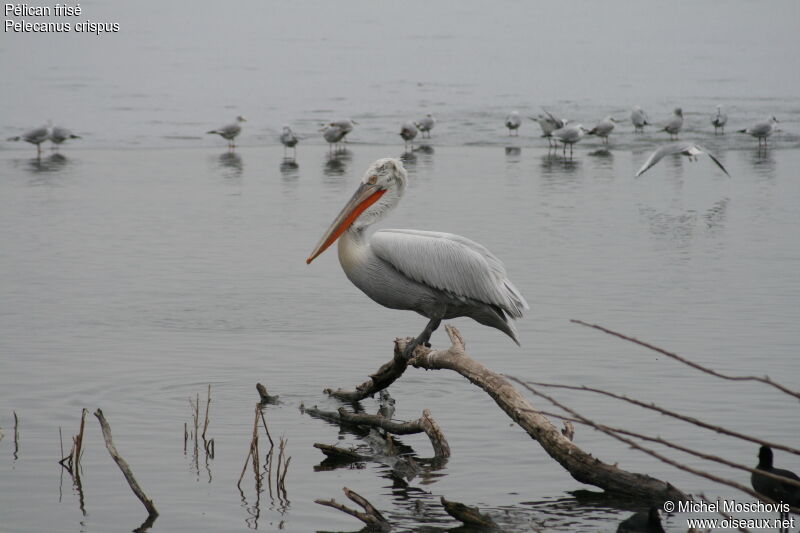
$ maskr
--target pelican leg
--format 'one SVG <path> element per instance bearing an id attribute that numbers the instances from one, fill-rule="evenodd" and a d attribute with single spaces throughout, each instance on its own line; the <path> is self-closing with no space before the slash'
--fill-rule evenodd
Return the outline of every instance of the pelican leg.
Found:
<path id="1" fill-rule="evenodd" d="M 407 360 L 411 358 L 415 348 L 420 345 L 430 346 L 429 341 L 432 334 L 439 326 L 441 322 L 441 318 L 432 318 L 428 323 L 422 333 L 410 342 L 406 347 L 404 354 L 405 359 Z"/>

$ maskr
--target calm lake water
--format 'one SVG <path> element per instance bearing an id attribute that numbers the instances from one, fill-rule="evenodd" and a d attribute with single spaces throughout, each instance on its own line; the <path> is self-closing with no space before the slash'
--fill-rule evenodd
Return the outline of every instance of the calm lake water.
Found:
<path id="1" fill-rule="evenodd" d="M 0 48 L 3 93 L 0 130 L 3 139 L 51 119 L 84 137 L 37 159 L 31 146 L 0 142 L 0 532 L 130 532 L 146 516 L 105 449 L 96 419 L 88 414 L 80 491 L 60 466 L 59 427 L 67 449 L 83 409 L 104 409 L 117 446 L 161 514 L 150 531 L 357 531 L 361 523 L 312 500 L 343 497 L 344 485 L 367 497 L 403 531 L 445 531 L 458 525 L 438 505 L 439 496 L 482 507 L 510 531 L 613 531 L 631 508 L 600 504 L 552 460 L 483 393 L 452 373 L 411 370 L 391 388 L 400 420 L 412 420 L 429 408 L 449 439 L 454 455 L 443 468 L 400 482 L 383 463 L 321 471 L 317 442 L 368 449 L 365 440 L 300 412 L 301 405 L 337 409 L 322 389 L 354 386 L 390 357 L 394 337 L 420 333 L 424 318 L 376 306 L 345 279 L 333 249 L 307 267 L 304 260 L 374 158 L 402 156 L 411 177 L 405 199 L 382 226 L 442 230 L 465 235 L 485 245 L 501 258 L 532 309 L 517 325 L 523 347 L 467 319 L 456 320 L 472 355 L 494 370 L 525 379 L 606 388 L 765 439 L 789 444 L 798 440 L 798 403 L 762 385 L 722 382 L 621 340 L 569 323 L 572 318 L 603 324 L 731 374 L 767 374 L 793 388 L 799 383 L 800 221 L 800 102 L 796 3 L 728 3 L 723 14 L 712 5 L 629 6 L 623 3 L 530 5 L 511 1 L 483 5 L 469 2 L 374 4 L 288 3 L 81 3 L 88 19 L 121 23 L 121 33 L 107 36 L 4 34 Z M 757 447 L 589 394 L 559 392 L 558 398 L 598 421 L 668 438 L 751 466 Z M 526 121 L 518 138 L 508 138 L 501 122 L 509 110 L 538 114 L 541 106 L 588 125 L 610 113 L 625 119 L 606 151 L 595 138 L 581 142 L 570 161 L 549 152 L 534 122 Z M 290 459 L 285 496 L 257 489 L 251 471 L 236 489 L 250 439 L 258 381 L 282 400 L 264 410 L 273 437 L 285 436 Z M 682 138 L 699 140 L 714 150 L 732 175 L 729 179 L 707 159 L 667 158 L 639 179 L 632 175 L 666 133 L 633 134 L 626 117 L 632 104 L 642 104 L 657 124 L 682 105 L 688 122 Z M 667 480 L 688 493 L 745 501 L 750 497 L 668 466 L 587 428 L 576 427 L 575 443 L 607 462 Z M 214 458 L 184 448 L 184 425 L 193 419 L 188 398 L 204 397 L 212 384 L 209 435 L 215 442 Z M 403 155 L 398 123 L 431 112 L 440 120 L 427 147 Z M 332 160 L 317 131 L 320 122 L 349 116 L 359 122 L 345 153 Z M 767 153 L 757 151 L 755 139 L 732 132 L 769 114 L 782 120 Z M 249 118 L 235 154 L 204 132 L 239 115 Z M 303 134 L 295 165 L 285 164 L 275 135 L 286 122 Z M 749 485 L 749 475 L 665 451 L 671 457 Z M 714 137 L 708 119 L 719 102 L 730 114 L 728 134 Z M 425 436 L 399 438 L 421 458 L 433 455 Z M 798 471 L 798 458 L 778 451 L 775 464 Z M 668 519 L 669 531 L 686 531 L 685 515 Z M 19 416 L 19 438 L 15 445 L 13 411 Z M 446 335 L 439 331 L 433 345 L 446 346 Z M 362 408 L 375 413 L 378 401 L 368 400 Z"/>

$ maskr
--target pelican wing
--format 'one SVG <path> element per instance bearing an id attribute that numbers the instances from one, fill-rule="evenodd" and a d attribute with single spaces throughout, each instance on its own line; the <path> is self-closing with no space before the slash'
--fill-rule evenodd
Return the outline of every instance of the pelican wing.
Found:
<path id="1" fill-rule="evenodd" d="M 416 281 L 449 293 L 457 297 L 471 299 L 498 306 L 514 318 L 521 318 L 523 310 L 530 307 L 508 278 L 504 266 L 500 260 L 480 244 L 460 236 L 447 233 L 400 229 L 389 229 L 376 232 L 370 239 L 371 249 L 377 256 L 390 264 L 400 272 Z"/>

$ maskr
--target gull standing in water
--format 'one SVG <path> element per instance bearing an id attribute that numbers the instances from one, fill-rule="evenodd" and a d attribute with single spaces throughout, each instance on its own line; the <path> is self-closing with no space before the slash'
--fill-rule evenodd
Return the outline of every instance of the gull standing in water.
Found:
<path id="1" fill-rule="evenodd" d="M 566 126 L 569 120 L 565 119 L 557 118 L 546 110 L 544 109 L 544 115 L 540 114 L 536 116 L 529 116 L 530 119 L 536 121 L 539 125 L 542 131 L 542 137 L 548 138 L 548 144 L 551 148 L 557 145 L 552 136 L 553 132 Z"/>
<path id="2" fill-rule="evenodd" d="M 573 125 L 569 125 L 556 130 L 552 132 L 552 137 L 562 142 L 564 155 L 566 155 L 566 148 L 568 144 L 570 148 L 570 156 L 572 156 L 573 150 L 573 145 L 581 140 L 582 137 L 586 134 L 588 130 L 580 124 Z"/>
<path id="3" fill-rule="evenodd" d="M 227 140 L 229 149 L 235 148 L 234 140 L 241 132 L 241 123 L 247 121 L 241 116 L 236 116 L 235 122 L 226 125 L 215 130 L 208 131 L 207 134 L 217 134 Z"/>
<path id="4" fill-rule="evenodd" d="M 329 143 L 329 151 L 334 151 L 338 143 L 342 141 L 346 133 L 343 129 L 337 126 L 331 124 L 326 126 L 321 130 L 323 134 L 323 138 Z"/>
<path id="5" fill-rule="evenodd" d="M 338 120 L 327 124 L 328 127 L 338 128 L 341 132 L 341 137 L 340 141 L 346 142 L 346 136 L 355 128 L 353 127 L 359 123 L 351 119 L 347 118 L 347 119 Z"/>
<path id="6" fill-rule="evenodd" d="M 405 229 L 387 229 L 368 234 L 368 227 L 385 217 L 401 200 L 407 184 L 407 172 L 398 159 L 386 158 L 375 161 L 367 170 L 357 190 L 322 237 L 306 261 L 310 263 L 338 239 L 339 261 L 348 279 L 376 303 L 392 309 L 411 310 L 430 319 L 422 333 L 407 345 L 405 356 L 410 358 L 415 347 L 428 342 L 442 320 L 463 316 L 469 317 L 484 325 L 499 329 L 519 344 L 511 319 L 520 318 L 529 305 L 508 278 L 502 262 L 484 247 L 462 236 L 446 233 Z"/>
<path id="7" fill-rule="evenodd" d="M 519 114 L 517 111 L 513 111 L 505 118 L 505 126 L 509 131 L 509 135 L 518 135 L 518 130 L 521 125 L 521 119 Z"/>
<path id="8" fill-rule="evenodd" d="M 405 142 L 405 147 L 407 151 L 410 143 L 413 150 L 413 139 L 417 136 L 418 130 L 414 122 L 408 121 L 401 125 L 400 133 L 399 133 Z"/>
<path id="9" fill-rule="evenodd" d="M 645 111 L 639 106 L 635 105 L 632 110 L 630 118 L 635 130 L 633 131 L 643 133 L 645 125 L 651 125 L 651 124 L 647 115 Z"/>
<path id="10" fill-rule="evenodd" d="M 596 135 L 602 138 L 604 144 L 608 144 L 608 137 L 615 127 L 617 120 L 609 115 L 599 122 L 595 127 L 588 131 L 588 134 L 592 135 Z"/>
<path id="11" fill-rule="evenodd" d="M 659 162 L 663 158 L 668 155 L 679 154 L 687 156 L 691 160 L 697 161 L 697 156 L 703 153 L 707 154 L 712 161 L 727 175 L 729 176 L 727 171 L 719 160 L 706 148 L 698 144 L 684 141 L 678 141 L 660 147 L 651 154 L 636 174 L 637 177 Z"/>
<path id="12" fill-rule="evenodd" d="M 435 117 L 431 114 L 427 114 L 427 115 L 415 123 L 416 128 L 422 133 L 422 138 L 426 137 L 427 132 L 427 138 L 430 138 L 430 132 L 435 127 L 436 121 Z"/>
<path id="13" fill-rule="evenodd" d="M 67 140 L 72 139 L 81 139 L 81 137 L 73 134 L 69 129 L 62 127 L 55 126 L 57 127 L 53 127 L 49 137 L 54 146 L 57 147 L 61 144 Z"/>
<path id="14" fill-rule="evenodd" d="M 724 133 L 724 129 L 726 122 L 727 124 L 728 116 L 722 110 L 722 106 L 717 104 L 716 108 L 717 110 L 716 115 L 714 115 L 711 120 L 711 123 L 714 127 L 715 136 L 720 128 L 723 135 Z"/>
<path id="15" fill-rule="evenodd" d="M 50 138 L 50 128 L 47 126 L 40 127 L 29 130 L 19 136 L 11 137 L 6 140 L 11 141 L 19 141 L 21 140 L 36 145 L 37 149 L 37 155 L 41 155 L 41 144 Z"/>
<path id="16" fill-rule="evenodd" d="M 288 148 L 293 148 L 293 157 L 296 157 L 296 145 L 298 144 L 299 140 L 292 130 L 290 126 L 284 124 L 283 130 L 279 138 L 281 143 L 284 145 L 284 158 L 286 158 L 286 152 Z"/>
<path id="17" fill-rule="evenodd" d="M 662 130 L 670 134 L 670 138 L 677 141 L 677 135 L 682 129 L 684 120 L 681 108 L 675 108 L 672 118 Z"/>
<path id="18" fill-rule="evenodd" d="M 772 116 L 765 121 L 761 122 L 742 130 L 738 130 L 739 133 L 746 133 L 758 139 L 759 143 L 759 150 L 761 147 L 763 138 L 763 147 L 766 149 L 767 145 L 767 138 L 773 134 L 777 129 L 775 125 L 780 121 L 774 116 Z"/>

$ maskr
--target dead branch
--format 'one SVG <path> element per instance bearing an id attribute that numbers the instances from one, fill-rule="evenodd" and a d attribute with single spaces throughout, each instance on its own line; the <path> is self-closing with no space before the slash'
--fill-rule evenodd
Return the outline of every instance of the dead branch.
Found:
<path id="1" fill-rule="evenodd" d="M 472 527 L 479 528 L 490 531 L 500 531 L 499 527 L 489 516 L 484 514 L 476 507 L 470 507 L 461 503 L 447 500 L 443 495 L 440 499 L 442 505 L 447 513 L 454 518 L 462 522 L 467 526 Z"/>
<path id="2" fill-rule="evenodd" d="M 73 436 L 73 443 L 69 455 L 63 456 L 63 444 L 62 447 L 62 459 L 58 462 L 71 473 L 75 477 L 79 477 L 79 464 L 82 453 L 83 437 L 85 425 L 85 418 L 87 411 L 84 407 L 82 410 L 78 435 Z"/>
<path id="3" fill-rule="evenodd" d="M 249 460 L 252 458 L 257 462 L 258 446 L 257 448 L 258 440 L 258 425 L 259 411 L 258 406 L 256 406 L 252 434 L 248 451 L 240 477 L 237 483 L 237 487 L 241 490 L 240 485 L 246 471 Z M 256 475 L 259 473 L 256 467 Z"/>
<path id="4" fill-rule="evenodd" d="M 766 441 L 719 426 L 707 423 L 693 417 L 686 416 L 676 412 L 663 408 L 651 403 L 649 404 L 626 396 L 595 388 L 584 386 L 577 386 L 537 382 L 526 382 L 527 385 L 590 392 L 603 395 L 633 404 L 643 408 L 655 411 L 670 417 L 678 419 L 718 433 L 730 436 L 761 445 L 783 450 L 795 454 L 800 455 L 800 450 L 792 447 L 777 443 Z M 518 383 L 523 384 L 521 381 L 515 379 Z"/>
<path id="5" fill-rule="evenodd" d="M 15 461 L 18 457 L 19 447 L 19 419 L 16 411 L 13 411 L 14 425 L 14 454 L 13 454 Z"/>
<path id="6" fill-rule="evenodd" d="M 764 477 L 768 477 L 800 488 L 800 481 L 785 477 L 762 470 L 758 470 L 748 466 L 730 461 L 718 456 L 701 452 L 659 437 L 653 437 L 621 428 L 609 426 L 604 424 L 597 424 L 607 430 L 616 433 L 659 444 L 699 458 L 751 473 L 756 473 Z M 563 419 L 567 425 L 573 422 L 595 427 L 592 421 L 565 416 L 540 410 L 539 412 L 543 415 Z M 509 378 L 515 381 L 520 382 L 515 378 Z"/>
<path id="7" fill-rule="evenodd" d="M 259 411 L 263 425 L 264 428 L 267 436 L 270 443 L 270 449 L 271 451 L 274 446 L 274 442 L 272 438 L 265 419 L 264 414 L 262 409 L 259 409 Z"/>
<path id="8" fill-rule="evenodd" d="M 341 422 L 380 428 L 390 433 L 399 435 L 408 434 L 425 433 L 430 439 L 436 458 L 446 458 L 450 456 L 450 447 L 440 427 L 432 417 L 429 409 L 424 409 L 422 415 L 419 419 L 408 422 L 399 422 L 388 419 L 380 415 L 374 415 L 358 413 L 351 413 L 341 407 L 338 411 Z"/>
<path id="9" fill-rule="evenodd" d="M 203 426 L 202 438 L 205 444 L 206 442 L 206 435 L 209 423 L 209 412 L 211 400 L 211 385 L 209 382 L 208 386 L 207 397 L 207 401 L 205 413 L 204 428 Z M 206 447 L 207 449 L 207 444 Z"/>
<path id="10" fill-rule="evenodd" d="M 545 417 L 536 410 L 504 377 L 490 370 L 467 355 L 460 334 L 453 326 L 447 325 L 446 330 L 453 344 L 449 349 L 436 351 L 418 346 L 409 364 L 415 367 L 433 370 L 446 369 L 456 371 L 489 394 L 503 411 L 541 445 L 548 454 L 560 464 L 578 481 L 596 486 L 610 492 L 622 494 L 644 501 L 656 502 L 685 500 L 689 497 L 668 483 L 645 475 L 625 471 L 595 458 L 578 447 L 568 439 Z M 402 354 L 408 341 L 399 338 L 395 344 L 395 356 Z"/>
<path id="11" fill-rule="evenodd" d="M 335 398 L 346 401 L 359 401 L 376 393 L 386 388 L 403 374 L 408 365 L 406 360 L 402 353 L 398 353 L 396 349 L 393 359 L 380 367 L 376 373 L 370 375 L 369 379 L 360 385 L 358 385 L 354 391 L 325 389 L 323 392 Z"/>
<path id="12" fill-rule="evenodd" d="M 651 344 L 606 328 L 596 324 L 590 324 L 573 318 L 571 322 L 588 327 L 596 329 L 603 332 L 644 347 L 662 354 L 697 370 L 722 379 L 734 381 L 755 381 L 769 385 L 795 398 L 800 399 L 800 393 L 790 389 L 778 383 L 773 381 L 767 376 L 763 377 L 755 376 L 735 376 L 724 374 L 703 366 L 671 352 Z"/>
<path id="13" fill-rule="evenodd" d="M 149 499 L 140 487 L 127 463 L 118 452 L 113 442 L 110 427 L 99 407 L 94 413 L 100 423 L 106 446 L 110 454 L 122 472 L 131 489 L 140 501 L 142 502 L 149 514 L 149 518 L 154 519 L 159 515 L 151 499 Z"/>
<path id="14" fill-rule="evenodd" d="M 389 523 L 377 509 L 367 500 L 358 494 L 344 486 L 343 491 L 348 498 L 363 508 L 363 512 L 348 507 L 343 504 L 337 502 L 333 499 L 328 500 L 316 499 L 315 503 L 337 509 L 356 518 L 371 527 L 381 531 L 388 531 L 392 528 Z"/>
<path id="15" fill-rule="evenodd" d="M 750 488 L 737 482 L 711 474 L 707 472 L 688 466 L 662 455 L 631 440 L 621 436 L 600 424 L 597 424 L 581 415 L 553 398 L 537 390 L 525 383 L 515 378 L 510 378 L 526 388 L 532 393 L 545 399 L 561 409 L 562 409 L 583 423 L 587 424 L 619 441 L 624 443 L 678 469 L 688 472 L 700 477 L 735 488 L 757 499 L 760 499 L 769 503 L 779 503 L 755 492 Z M 777 476 L 782 480 L 782 476 Z"/>

